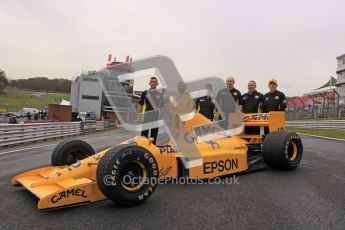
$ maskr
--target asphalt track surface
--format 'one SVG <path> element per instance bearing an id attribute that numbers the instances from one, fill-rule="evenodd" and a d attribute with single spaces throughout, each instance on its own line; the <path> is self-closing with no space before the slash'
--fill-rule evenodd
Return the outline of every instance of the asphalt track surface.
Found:
<path id="1" fill-rule="evenodd" d="M 20 150 L 21 147 L 14 152 L 2 154 L 7 149 L 0 151 L 0 195 L 1 199 L 0 214 L 0 229 L 132 229 L 228 229 L 345 229 L 345 142 L 303 136 L 304 152 L 303 161 L 297 170 L 289 172 L 274 171 L 269 169 L 263 171 L 239 175 L 239 184 L 233 185 L 229 184 L 181 185 L 171 184 L 159 186 L 151 197 L 141 206 L 129 208 L 120 207 L 109 201 L 104 201 L 86 205 L 50 211 L 40 211 L 36 208 L 37 199 L 25 189 L 11 186 L 10 181 L 11 177 L 20 172 L 33 168 L 48 165 L 50 161 L 50 154 L 55 144 L 39 144 L 33 149 Z M 132 136 L 127 134 L 106 135 L 91 139 L 82 135 L 97 151 Z"/>

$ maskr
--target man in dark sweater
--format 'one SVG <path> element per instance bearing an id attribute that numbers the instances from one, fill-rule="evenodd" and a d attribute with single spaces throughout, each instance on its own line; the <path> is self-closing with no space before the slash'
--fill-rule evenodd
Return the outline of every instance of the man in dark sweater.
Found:
<path id="1" fill-rule="evenodd" d="M 141 97 L 139 101 L 139 105 L 138 112 L 141 113 L 152 111 L 155 109 L 159 109 L 162 108 L 163 104 L 162 95 L 156 88 L 158 84 L 158 81 L 156 77 L 151 77 L 150 79 L 149 86 L 150 84 L 150 89 L 142 92 Z M 159 117 L 159 111 L 155 112 L 157 113 L 152 114 L 151 113 L 149 117 L 144 115 L 144 122 L 146 122 L 157 121 Z M 154 138 L 153 144 L 156 144 L 158 133 L 159 128 L 150 128 L 151 132 L 150 137 Z M 143 130 L 141 133 L 142 136 L 149 137 L 149 130 Z M 155 104 L 156 107 L 152 106 L 149 100 L 150 95 L 152 99 Z M 149 95 L 148 93 L 149 90 Z"/>

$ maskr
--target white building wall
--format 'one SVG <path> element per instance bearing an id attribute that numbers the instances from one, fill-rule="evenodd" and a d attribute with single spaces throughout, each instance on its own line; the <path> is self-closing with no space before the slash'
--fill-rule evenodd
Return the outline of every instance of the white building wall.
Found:
<path id="1" fill-rule="evenodd" d="M 99 83 L 97 78 L 90 76 L 86 75 L 80 77 L 80 82 L 78 104 L 78 112 L 94 112 L 98 118 L 101 116 L 102 96 L 102 90 Z M 94 80 L 92 81 L 89 80 Z"/>
<path id="2" fill-rule="evenodd" d="M 72 80 L 71 91 L 71 98 L 72 112 L 94 112 L 98 119 L 101 115 L 102 103 L 102 90 L 100 85 L 98 81 L 97 71 L 89 71 L 87 75 L 83 74 Z M 133 80 L 129 83 L 129 88 L 133 90 Z M 115 89 L 115 90 L 122 91 L 119 89 Z M 119 71 L 119 73 L 121 72 L 123 71 Z M 115 71 L 117 70 L 112 70 Z"/>

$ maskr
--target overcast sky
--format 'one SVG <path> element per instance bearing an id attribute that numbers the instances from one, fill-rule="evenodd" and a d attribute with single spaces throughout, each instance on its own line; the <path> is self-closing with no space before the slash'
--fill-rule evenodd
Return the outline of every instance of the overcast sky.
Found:
<path id="1" fill-rule="evenodd" d="M 6 71 L 8 77 L 13 79 L 17 78 L 43 76 L 50 78 L 72 78 L 83 69 L 98 70 L 106 65 L 108 53 L 112 53 L 119 60 L 124 60 L 127 55 L 131 55 L 134 59 L 157 55 L 165 55 L 172 58 L 180 71 L 182 77 L 188 80 L 212 75 L 227 76 L 235 76 L 237 88 L 245 93 L 248 80 L 256 80 L 260 91 L 267 92 L 267 81 L 274 76 L 278 81 L 280 90 L 290 96 L 302 94 L 318 87 L 327 81 L 332 74 L 336 78 L 336 57 L 345 53 L 345 1 L 278 0 L 198 1 L 131 1 L 126 0 L 116 1 L 86 1 L 8 0 L 0 0 L 0 68 Z"/>

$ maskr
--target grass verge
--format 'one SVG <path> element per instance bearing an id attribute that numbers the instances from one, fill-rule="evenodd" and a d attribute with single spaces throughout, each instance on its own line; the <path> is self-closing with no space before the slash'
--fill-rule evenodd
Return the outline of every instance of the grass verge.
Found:
<path id="1" fill-rule="evenodd" d="M 31 108 L 42 109 L 42 107 L 48 104 L 53 104 L 57 102 L 62 99 L 70 101 L 70 94 L 59 93 L 43 92 L 41 91 L 37 92 L 29 90 L 17 89 L 5 88 L 4 94 L 0 95 L 0 112 L 13 111 L 11 112 L 22 111 L 22 107 L 27 107 Z"/>
<path id="2" fill-rule="evenodd" d="M 287 131 L 291 131 L 295 132 L 308 134 L 321 136 L 330 137 L 334 138 L 345 139 L 345 131 L 332 129 L 326 129 L 328 130 L 322 129 L 315 129 L 297 128 L 287 128 Z"/>

